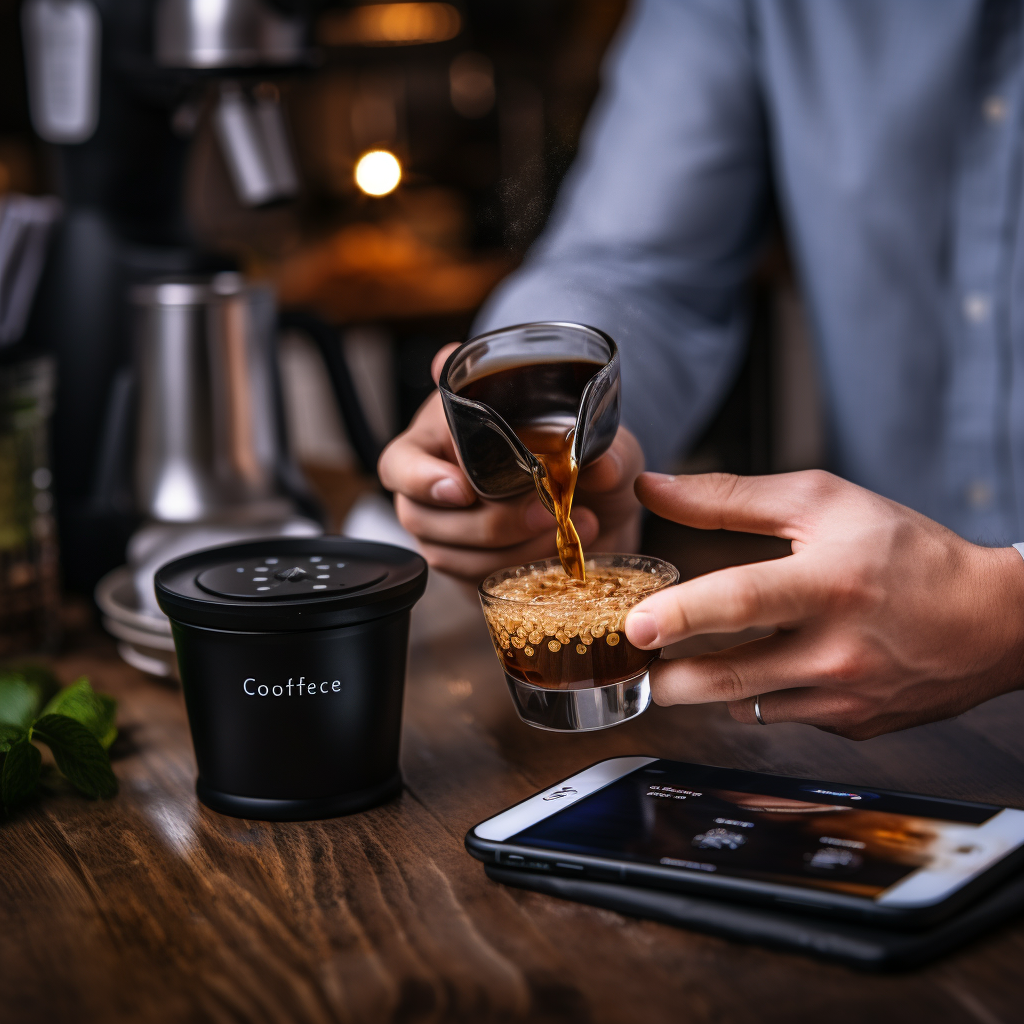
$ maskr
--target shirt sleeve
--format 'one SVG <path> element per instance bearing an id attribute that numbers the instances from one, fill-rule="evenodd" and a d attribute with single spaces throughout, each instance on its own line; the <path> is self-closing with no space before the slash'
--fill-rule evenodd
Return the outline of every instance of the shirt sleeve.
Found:
<path id="1" fill-rule="evenodd" d="M 497 288 L 477 320 L 477 332 L 536 320 L 567 320 L 596 326 L 615 338 L 622 355 L 623 421 L 640 439 L 649 468 L 664 469 L 706 424 L 738 367 L 746 332 L 741 294 L 764 223 L 768 181 L 764 125 L 756 77 L 753 33 L 742 0 L 638 0 L 606 60 L 603 87 L 548 224 L 522 267 Z"/>

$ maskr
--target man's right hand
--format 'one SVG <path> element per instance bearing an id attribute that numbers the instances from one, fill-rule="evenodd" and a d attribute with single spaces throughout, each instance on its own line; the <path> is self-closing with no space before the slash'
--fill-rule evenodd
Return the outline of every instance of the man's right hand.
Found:
<path id="1" fill-rule="evenodd" d="M 496 569 L 555 555 L 555 522 L 533 491 L 499 502 L 483 501 L 474 491 L 458 462 L 438 392 L 424 403 L 408 429 L 392 441 L 381 456 L 378 469 L 382 484 L 395 494 L 395 508 L 402 525 L 418 539 L 430 567 L 474 583 Z M 634 551 L 638 545 L 640 506 L 633 493 L 633 482 L 643 468 L 643 457 L 637 440 L 621 426 L 609 450 L 579 475 L 572 517 L 585 551 Z M 435 381 L 451 348 L 446 346 L 434 359 L 433 369 Z"/>

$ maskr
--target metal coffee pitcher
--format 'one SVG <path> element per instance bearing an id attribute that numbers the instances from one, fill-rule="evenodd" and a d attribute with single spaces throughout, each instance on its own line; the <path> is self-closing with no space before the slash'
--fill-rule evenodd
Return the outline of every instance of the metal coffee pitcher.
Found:
<path id="1" fill-rule="evenodd" d="M 540 322 L 515 326 L 483 334 L 464 343 L 446 360 L 439 383 L 444 409 L 461 465 L 475 490 L 485 499 L 498 500 L 527 491 L 543 478 L 546 470 L 511 428 L 507 419 L 558 420 L 575 423 L 571 453 L 577 465 L 584 468 L 603 454 L 612 443 L 620 421 L 620 359 L 614 341 L 600 330 L 576 323 Z M 500 370 L 537 366 L 538 373 L 527 378 L 520 394 L 509 396 L 500 409 L 460 394 L 468 385 Z M 568 362 L 594 363 L 595 373 L 574 389 L 552 374 L 543 372 L 546 365 Z M 546 487 L 536 487 L 543 501 L 554 512 Z"/>
<path id="2" fill-rule="evenodd" d="M 166 281 L 135 288 L 132 298 L 136 313 L 135 351 L 138 392 L 138 428 L 135 457 L 135 493 L 138 511 L 152 521 L 170 523 L 269 521 L 293 515 L 297 509 L 280 488 L 280 469 L 286 459 L 273 351 L 276 313 L 271 290 L 245 283 L 238 274 L 226 273 L 207 279 Z"/>

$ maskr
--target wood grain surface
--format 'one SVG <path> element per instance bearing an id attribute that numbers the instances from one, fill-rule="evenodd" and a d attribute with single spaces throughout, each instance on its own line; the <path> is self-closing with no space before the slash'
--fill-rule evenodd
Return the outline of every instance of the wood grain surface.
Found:
<path id="1" fill-rule="evenodd" d="M 113 750 L 121 794 L 95 805 L 53 782 L 50 795 L 0 825 L 0 1022 L 118 1022 L 519 1022 L 807 1022 L 926 1021 L 1008 1024 L 1024 1019 L 1024 924 L 1013 924 L 930 968 L 900 976 L 872 976 L 499 886 L 463 851 L 463 836 L 471 824 L 598 759 L 632 752 L 1024 806 L 1024 693 L 1009 695 L 955 720 L 857 744 L 804 726 L 745 727 L 731 721 L 721 706 L 653 709 L 632 724 L 592 735 L 566 736 L 534 731 L 516 719 L 480 619 L 464 617 L 458 631 L 415 641 L 410 657 L 403 746 L 406 791 L 394 802 L 354 816 L 316 823 L 272 824 L 226 818 L 201 807 L 194 795 L 195 768 L 181 693 L 147 679 L 117 660 L 111 640 L 87 628 L 56 666 L 67 681 L 83 672 L 121 701 L 121 737 Z"/>

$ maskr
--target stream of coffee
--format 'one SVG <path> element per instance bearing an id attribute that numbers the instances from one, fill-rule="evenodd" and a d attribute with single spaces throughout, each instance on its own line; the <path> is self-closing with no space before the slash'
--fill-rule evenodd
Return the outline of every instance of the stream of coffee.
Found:
<path id="1" fill-rule="evenodd" d="M 459 394 L 488 405 L 498 412 L 544 469 L 544 476 L 536 481 L 538 490 L 545 488 L 555 509 L 557 551 L 565 573 L 579 580 L 586 578 L 583 550 L 571 518 L 572 501 L 579 468 L 572 456 L 577 407 L 587 381 L 598 372 L 603 364 L 580 360 L 521 365 L 498 370 L 469 382 L 459 389 Z"/>
<path id="2" fill-rule="evenodd" d="M 572 447 L 576 421 L 556 421 L 540 421 L 524 425 L 515 430 L 517 436 L 542 465 L 545 475 L 537 484 L 546 489 L 554 506 L 556 522 L 556 542 L 557 552 L 565 573 L 579 580 L 585 580 L 586 576 L 583 548 L 570 516 L 578 468 L 572 456 Z"/>

